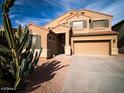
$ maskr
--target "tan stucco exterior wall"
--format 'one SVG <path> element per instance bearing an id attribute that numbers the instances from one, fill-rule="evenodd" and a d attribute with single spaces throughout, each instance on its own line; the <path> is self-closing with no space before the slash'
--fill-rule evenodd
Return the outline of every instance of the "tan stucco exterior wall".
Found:
<path id="1" fill-rule="evenodd" d="M 45 30 L 40 28 L 41 27 L 32 26 L 34 25 L 29 25 L 28 28 L 30 29 L 31 33 L 31 34 L 36 35 L 40 35 L 41 37 L 41 46 L 43 49 L 41 55 L 41 57 L 45 57 L 46 58 L 48 54 L 47 51 L 48 53 L 47 44 L 47 37 L 48 31 Z M 38 51 L 39 51 L 39 49 L 35 49 Z"/>
<path id="2" fill-rule="evenodd" d="M 41 37 L 41 46 L 43 49 L 41 55 L 41 57 L 46 58 L 48 58 L 53 57 L 53 56 L 58 54 L 58 49 L 57 51 L 58 47 L 58 43 L 59 41 L 57 39 L 56 35 L 52 33 L 48 30 L 43 29 L 39 27 L 37 27 L 33 25 L 29 25 L 28 27 L 31 31 L 31 34 L 36 35 L 40 35 Z M 39 49 L 36 49 L 36 51 L 39 51 Z"/>

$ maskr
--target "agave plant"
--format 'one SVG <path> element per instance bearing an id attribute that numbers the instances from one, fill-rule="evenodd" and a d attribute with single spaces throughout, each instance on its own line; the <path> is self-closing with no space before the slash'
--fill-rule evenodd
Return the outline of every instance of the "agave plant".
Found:
<path id="1" fill-rule="evenodd" d="M 41 52 L 42 48 L 41 48 L 39 53 L 37 52 L 35 52 L 35 46 L 32 47 L 32 36 L 33 35 L 29 34 L 29 30 L 26 26 L 26 28 L 22 30 L 20 25 L 15 33 L 13 31 L 10 18 L 9 17 L 9 10 L 13 5 L 15 0 L 7 0 L 3 3 L 2 8 L 3 11 L 2 18 L 4 29 L 4 31 L 0 31 L 0 40 L 3 40 L 4 42 L 0 43 L 0 87 L 11 87 L 15 90 L 19 89 L 19 88 L 24 81 L 28 78 L 34 69 L 38 62 Z M 5 41 L 7 43 L 4 43 Z"/>

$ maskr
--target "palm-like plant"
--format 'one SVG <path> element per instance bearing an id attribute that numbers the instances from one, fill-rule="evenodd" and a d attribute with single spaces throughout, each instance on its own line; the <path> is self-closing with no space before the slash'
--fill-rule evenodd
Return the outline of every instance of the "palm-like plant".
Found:
<path id="1" fill-rule="evenodd" d="M 22 31 L 21 26 L 19 26 L 16 32 L 13 32 L 11 24 L 11 19 L 10 21 L 9 16 L 8 14 L 9 10 L 13 5 L 15 0 L 7 0 L 3 3 L 2 7 L 3 13 L 2 17 L 3 21 L 3 24 L 5 31 L 0 31 L 0 40 L 6 41 L 6 43 L 4 43 L 0 44 L 0 87 L 13 87 L 16 91 L 19 88 L 24 81 L 24 80 L 28 78 L 34 69 L 37 64 L 41 53 L 41 48 L 39 54 L 37 51 L 34 55 L 35 49 L 35 47 L 32 47 L 32 35 L 29 34 L 29 29 L 27 27 L 23 30 Z"/>

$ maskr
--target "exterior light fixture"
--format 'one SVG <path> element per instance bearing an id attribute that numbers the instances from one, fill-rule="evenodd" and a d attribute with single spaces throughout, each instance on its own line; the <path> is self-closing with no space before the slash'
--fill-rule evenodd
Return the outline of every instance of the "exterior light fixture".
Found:
<path id="1" fill-rule="evenodd" d="M 115 43 L 115 39 L 113 39 L 113 43 Z"/>

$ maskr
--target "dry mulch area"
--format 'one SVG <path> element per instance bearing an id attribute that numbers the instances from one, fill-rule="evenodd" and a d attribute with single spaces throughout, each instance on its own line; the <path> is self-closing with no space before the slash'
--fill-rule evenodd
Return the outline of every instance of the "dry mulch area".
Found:
<path id="1" fill-rule="evenodd" d="M 38 67 L 36 68 L 31 76 L 30 80 L 28 81 L 27 82 L 23 88 L 24 89 L 22 89 L 18 92 L 16 93 L 61 93 L 62 88 L 64 83 L 64 81 L 66 77 L 66 75 L 68 71 L 68 67 L 70 63 L 70 58 L 66 56 L 62 56 L 60 57 L 56 57 L 49 60 L 44 60 L 40 59 L 39 62 Z"/>

